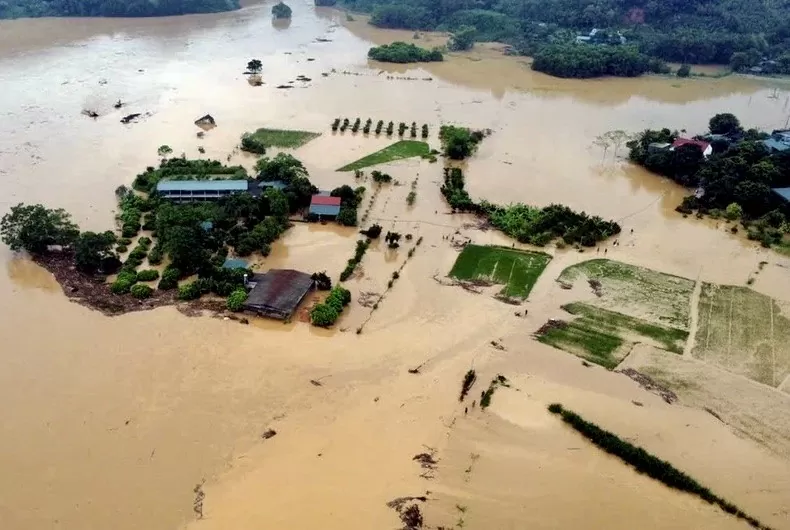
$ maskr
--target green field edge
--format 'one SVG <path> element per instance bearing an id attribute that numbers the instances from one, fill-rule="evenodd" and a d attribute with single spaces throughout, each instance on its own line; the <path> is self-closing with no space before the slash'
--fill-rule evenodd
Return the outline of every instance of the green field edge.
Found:
<path id="1" fill-rule="evenodd" d="M 321 136 L 321 133 L 299 130 L 260 128 L 248 134 L 262 143 L 267 147 L 290 148 L 294 149 L 300 147 Z"/>
<path id="2" fill-rule="evenodd" d="M 405 159 L 424 156 L 430 154 L 430 148 L 427 142 L 416 140 L 401 140 L 374 152 L 369 154 L 336 170 L 338 172 L 344 172 L 357 170 L 372 166 Z M 398 149 L 403 149 L 405 153 L 398 153 Z"/>

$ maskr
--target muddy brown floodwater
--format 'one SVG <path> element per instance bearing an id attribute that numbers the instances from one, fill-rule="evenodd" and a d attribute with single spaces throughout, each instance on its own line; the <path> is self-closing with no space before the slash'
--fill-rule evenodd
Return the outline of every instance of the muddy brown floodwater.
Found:
<path id="1" fill-rule="evenodd" d="M 587 256 L 560 251 L 531 294 L 528 319 L 514 319 L 512 306 L 437 284 L 431 277 L 446 274 L 456 254 L 443 237 L 457 230 L 477 241 L 511 244 L 500 235 L 463 228 L 466 217 L 449 215 L 439 193 L 440 165 L 412 160 L 387 168 L 403 185 L 383 188 L 373 203 L 369 220 L 425 239 L 376 313 L 355 303 L 335 331 L 317 331 L 304 324 L 254 320 L 250 326 L 204 317 L 188 318 L 170 308 L 109 318 L 68 301 L 50 275 L 25 258 L 0 247 L 0 425 L 0 528 L 12 530 L 175 529 L 193 522 L 194 486 L 205 480 L 204 516 L 193 528 L 371 529 L 397 527 L 397 515 L 384 504 L 397 496 L 430 494 L 424 510 L 432 525 L 453 526 L 462 514 L 469 528 L 743 528 L 739 522 L 692 498 L 671 491 L 598 452 L 546 414 L 545 403 L 560 400 L 655 451 L 773 526 L 788 528 L 789 462 L 738 436 L 703 411 L 666 404 L 619 375 L 580 366 L 576 359 L 530 340 L 528 334 L 559 309 L 554 280 L 563 267 Z M 467 167 L 470 193 L 499 202 L 560 203 L 620 221 L 629 234 L 608 256 L 694 278 L 741 284 L 766 253 L 708 222 L 683 219 L 672 211 L 685 191 L 622 161 L 626 148 L 606 152 L 592 143 L 603 132 L 670 125 L 696 134 L 716 112 L 735 112 L 748 127 L 774 128 L 785 124 L 790 110 L 785 86 L 740 78 L 559 80 L 531 72 L 522 58 L 504 58 L 492 44 L 422 69 L 367 63 L 370 43 L 413 37 L 412 33 L 381 32 L 336 12 L 299 2 L 288 26 L 272 25 L 269 2 L 226 14 L 153 19 L 53 19 L 0 21 L 0 211 L 22 201 L 66 208 L 84 229 L 107 229 L 114 221 L 113 190 L 156 161 L 157 146 L 168 143 L 177 154 L 212 157 L 252 167 L 253 159 L 233 151 L 242 132 L 262 126 L 299 128 L 324 134 L 296 152 L 322 189 L 354 181 L 336 168 L 386 144 L 386 140 L 330 133 L 329 124 L 337 116 L 429 123 L 434 147 L 439 124 L 451 122 L 494 130 Z M 259 266 L 329 271 L 335 279 L 354 250 L 354 231 L 298 224 Z M 482 381 L 505 372 L 521 391 L 501 392 L 488 412 L 459 410 L 457 394 L 462 374 L 474 364 Z M 384 292 L 391 273 L 405 261 L 405 252 L 372 247 L 350 285 L 354 295 Z M 427 446 L 436 449 L 439 462 L 434 478 L 422 478 L 413 457 Z M 252 88 L 241 73 L 248 59 L 262 59 L 264 86 Z M 219 125 L 198 140 L 193 121 L 210 112 Z M 790 282 L 781 283 L 754 287 L 790 300 Z M 302 74 L 313 80 L 287 91 L 274 88 Z M 417 202 L 408 208 L 404 199 L 417 176 Z M 508 346 L 506 353 L 486 346 L 496 336 Z M 120 124 L 122 115 L 143 113 L 137 123 Z M 442 41 L 442 36 L 422 35 L 423 45 Z M 97 111 L 96 120 L 80 115 L 83 108 Z M 261 434 L 272 427 L 278 435 L 263 441 Z M 352 332 L 366 321 L 363 335 Z"/>

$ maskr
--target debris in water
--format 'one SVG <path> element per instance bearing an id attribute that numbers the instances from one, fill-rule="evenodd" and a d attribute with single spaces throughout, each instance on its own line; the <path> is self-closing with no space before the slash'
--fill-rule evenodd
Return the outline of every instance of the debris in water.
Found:
<path id="1" fill-rule="evenodd" d="M 429 453 L 421 453 L 414 456 L 413 460 L 419 462 L 422 468 L 427 469 L 433 470 L 438 462 L 434 457 L 434 450 Z"/>
<path id="2" fill-rule="evenodd" d="M 215 119 L 209 114 L 207 114 L 202 117 L 198 119 L 194 122 L 196 126 L 200 127 L 206 130 L 213 128 L 217 126 Z"/>
<path id="3" fill-rule="evenodd" d="M 659 384 L 648 376 L 639 372 L 632 368 L 626 368 L 615 373 L 621 373 L 629 377 L 638 383 L 644 389 L 660 396 L 666 403 L 671 404 L 677 401 L 678 397 L 673 391 Z"/>
<path id="4" fill-rule="evenodd" d="M 266 440 L 271 438 L 275 436 L 277 433 L 276 431 L 272 429 L 267 429 L 261 436 L 262 439 Z"/>
<path id="5" fill-rule="evenodd" d="M 589 279 L 588 282 L 589 285 L 596 296 L 600 297 L 603 295 L 602 286 L 601 282 L 599 280 L 595 279 Z"/>
<path id="6" fill-rule="evenodd" d="M 568 290 L 572 289 L 573 285 L 570 283 L 563 281 L 558 281 L 559 284 L 562 289 Z"/>
<path id="7" fill-rule="evenodd" d="M 279 85 L 275 88 L 280 89 L 290 89 L 294 88 L 293 86 L 289 85 Z"/>
<path id="8" fill-rule="evenodd" d="M 123 108 L 124 104 L 120 99 L 114 104 L 114 108 L 117 109 Z"/>
<path id="9" fill-rule="evenodd" d="M 568 322 L 558 319 L 551 318 L 535 332 L 536 337 L 546 333 L 552 329 L 563 329 L 568 326 Z"/>
<path id="10" fill-rule="evenodd" d="M 141 116 L 141 113 L 134 113 L 126 116 L 121 119 L 120 122 L 126 124 L 130 123 L 135 120 L 140 116 Z"/>
<path id="11" fill-rule="evenodd" d="M 88 109 L 82 109 L 82 114 L 91 118 L 95 119 L 99 117 L 99 115 L 96 111 Z"/>

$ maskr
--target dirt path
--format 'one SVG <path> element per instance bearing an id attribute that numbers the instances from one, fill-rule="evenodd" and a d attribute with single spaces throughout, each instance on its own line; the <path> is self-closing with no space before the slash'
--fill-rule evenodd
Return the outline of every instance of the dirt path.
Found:
<path id="1" fill-rule="evenodd" d="M 700 279 L 701 270 L 697 277 L 690 301 L 690 316 L 689 333 L 688 338 L 684 347 L 683 356 L 687 357 L 691 357 L 691 353 L 695 343 L 695 339 L 699 323 L 699 307 L 702 283 Z"/>

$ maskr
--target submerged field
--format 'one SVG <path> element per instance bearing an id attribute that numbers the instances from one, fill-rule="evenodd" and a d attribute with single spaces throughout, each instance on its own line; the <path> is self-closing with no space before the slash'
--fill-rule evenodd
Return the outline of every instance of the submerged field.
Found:
<path id="1" fill-rule="evenodd" d="M 673 353 L 680 354 L 689 333 L 682 330 L 655 325 L 647 321 L 579 302 L 566 305 L 562 308 L 575 317 L 571 321 L 549 326 L 537 335 L 539 341 L 576 355 L 610 369 L 615 368 L 630 351 L 635 343 L 647 342 Z"/>
<path id="2" fill-rule="evenodd" d="M 375 165 L 409 158 L 425 156 L 429 154 L 430 150 L 428 144 L 422 141 L 408 140 L 402 140 L 344 166 L 336 171 L 352 171 Z"/>
<path id="3" fill-rule="evenodd" d="M 692 354 L 696 358 L 750 378 L 773 387 L 778 387 L 790 373 L 790 321 L 777 301 L 746 287 L 720 285 L 703 283 L 699 308 L 699 325 Z"/>
<path id="4" fill-rule="evenodd" d="M 570 284 L 586 279 L 598 297 L 590 303 L 594 306 L 623 313 L 656 324 L 688 331 L 690 323 L 690 300 L 694 285 L 692 280 L 659 272 L 649 269 L 606 259 L 595 259 L 566 268 L 559 277 L 558 281 Z"/>
<path id="5" fill-rule="evenodd" d="M 469 244 L 462 250 L 449 274 L 452 277 L 462 280 L 485 280 L 504 285 L 501 294 L 509 297 L 526 298 L 529 294 L 537 280 L 550 261 L 552 256 L 541 253 L 517 250 L 491 246 L 481 246 Z"/>

